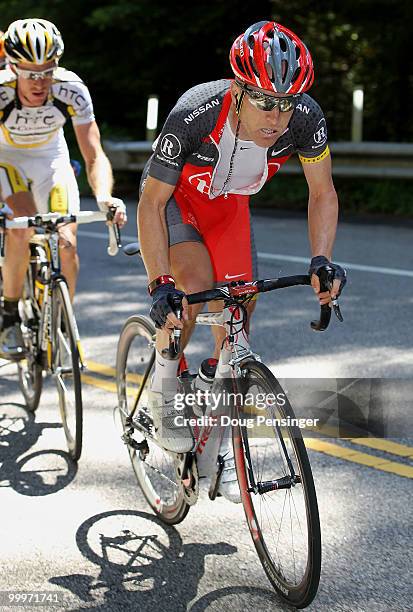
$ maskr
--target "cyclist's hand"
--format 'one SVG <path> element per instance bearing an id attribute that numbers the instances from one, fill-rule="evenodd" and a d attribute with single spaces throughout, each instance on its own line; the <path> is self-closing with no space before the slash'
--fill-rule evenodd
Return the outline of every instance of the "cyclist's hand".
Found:
<path id="1" fill-rule="evenodd" d="M 114 217 L 111 222 L 116 224 L 122 227 L 126 224 L 127 220 L 126 208 L 124 203 L 121 199 L 110 196 L 104 197 L 96 196 L 97 203 L 100 210 L 107 211 L 110 209 L 115 209 Z"/>
<path id="2" fill-rule="evenodd" d="M 14 214 L 11 208 L 5 203 L 0 202 L 0 215 L 1 217 L 5 217 L 8 219 L 13 219 L 14 215 Z"/>
<path id="3" fill-rule="evenodd" d="M 152 294 L 152 305 L 150 311 L 150 316 L 154 322 L 156 327 L 168 331 L 172 330 L 174 327 L 182 329 L 183 325 L 182 319 L 178 319 L 175 313 L 178 308 L 183 308 L 183 320 L 187 319 L 187 308 L 185 294 L 181 291 L 175 288 L 171 282 L 160 286 L 155 289 Z"/>
<path id="4" fill-rule="evenodd" d="M 318 298 L 321 305 L 328 304 L 333 299 L 338 298 L 346 283 L 346 270 L 337 264 L 332 263 L 325 256 L 317 256 L 312 258 L 308 274 L 311 275 L 311 284 Z M 333 269 L 334 275 L 333 283 L 330 291 L 320 292 L 320 281 L 318 273 L 324 266 L 328 266 Z"/>

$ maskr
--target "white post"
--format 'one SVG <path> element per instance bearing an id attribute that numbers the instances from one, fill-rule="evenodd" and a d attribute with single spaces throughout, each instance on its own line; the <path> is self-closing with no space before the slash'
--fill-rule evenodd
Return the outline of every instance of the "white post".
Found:
<path id="1" fill-rule="evenodd" d="M 362 142 L 362 130 L 363 114 L 364 92 L 362 86 L 356 86 L 353 90 L 353 100 L 352 123 L 352 142 Z"/>
<path id="2" fill-rule="evenodd" d="M 158 109 L 159 99 L 157 95 L 151 95 L 148 99 L 147 109 L 146 132 L 146 140 L 152 142 L 155 140 L 158 121 Z"/>

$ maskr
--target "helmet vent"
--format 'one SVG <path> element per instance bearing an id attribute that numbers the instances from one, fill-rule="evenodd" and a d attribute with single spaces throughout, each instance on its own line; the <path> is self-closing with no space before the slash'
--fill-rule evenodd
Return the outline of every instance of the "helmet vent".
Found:
<path id="1" fill-rule="evenodd" d="M 254 48 L 255 40 L 253 35 L 250 35 L 247 40 L 247 42 L 248 46 L 252 49 Z"/>
<path id="2" fill-rule="evenodd" d="M 271 82 L 274 82 L 274 72 L 272 67 L 269 63 L 265 63 L 265 65 L 266 71 Z"/>
<path id="3" fill-rule="evenodd" d="M 37 38 L 36 43 L 36 50 L 37 56 L 41 56 L 41 47 L 40 42 Z"/>
<path id="4" fill-rule="evenodd" d="M 256 77 L 259 78 L 260 76 L 259 72 L 256 66 L 255 62 L 253 58 L 250 58 L 250 63 L 253 71 Z"/>
<path id="5" fill-rule="evenodd" d="M 292 83 L 294 83 L 300 75 L 301 69 L 300 67 L 297 67 L 295 71 L 291 80 Z"/>
<path id="6" fill-rule="evenodd" d="M 280 36 L 279 40 L 281 51 L 285 53 L 287 50 L 287 46 L 286 42 L 283 37 L 282 39 Z"/>

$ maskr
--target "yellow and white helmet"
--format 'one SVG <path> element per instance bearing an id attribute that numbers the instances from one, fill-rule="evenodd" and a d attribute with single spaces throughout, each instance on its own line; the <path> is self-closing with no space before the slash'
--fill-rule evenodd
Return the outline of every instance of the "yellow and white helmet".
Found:
<path id="1" fill-rule="evenodd" d="M 4 46 L 5 52 L 10 62 L 15 63 L 19 62 L 32 63 L 37 65 L 41 65 L 53 60 L 58 60 L 63 53 L 64 49 L 63 41 L 60 33 L 54 24 L 46 20 L 34 18 L 17 20 L 10 24 L 4 36 Z"/>

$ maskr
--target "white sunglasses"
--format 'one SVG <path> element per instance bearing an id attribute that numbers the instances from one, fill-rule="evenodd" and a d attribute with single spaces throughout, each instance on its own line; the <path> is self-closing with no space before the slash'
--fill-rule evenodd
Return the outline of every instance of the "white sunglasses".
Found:
<path id="1" fill-rule="evenodd" d="M 52 79 L 56 68 L 57 67 L 53 67 L 42 71 L 34 71 L 26 69 L 19 68 L 16 66 L 13 67 L 17 75 L 24 79 L 31 80 Z"/>

